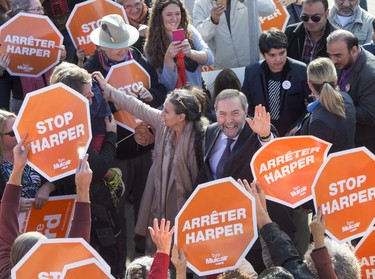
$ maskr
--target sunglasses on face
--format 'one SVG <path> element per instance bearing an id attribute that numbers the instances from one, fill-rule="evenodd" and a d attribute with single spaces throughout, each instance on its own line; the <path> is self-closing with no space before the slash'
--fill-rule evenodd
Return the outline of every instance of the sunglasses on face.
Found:
<path id="1" fill-rule="evenodd" d="M 15 137 L 14 131 L 9 131 L 11 132 L 3 133 L 3 135 L 11 136 L 9 137 Z"/>
<path id="2" fill-rule="evenodd" d="M 307 22 L 308 22 L 311 17 L 311 19 L 314 23 L 315 21 L 315 23 L 320 21 L 322 17 L 322 15 L 316 14 L 312 15 L 301 15 L 300 18 L 302 21 Z"/>

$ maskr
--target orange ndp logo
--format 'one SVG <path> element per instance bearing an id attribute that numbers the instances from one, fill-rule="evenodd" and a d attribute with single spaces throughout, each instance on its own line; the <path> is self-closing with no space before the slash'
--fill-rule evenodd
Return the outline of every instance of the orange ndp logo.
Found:
<path id="1" fill-rule="evenodd" d="M 128 20 L 124 9 L 122 5 L 118 4 L 114 1 L 110 0 L 89 0 L 75 5 L 66 23 L 66 27 L 73 42 L 77 50 L 78 49 L 85 49 L 85 51 L 88 55 L 92 55 L 95 50 L 95 45 L 91 41 L 89 37 L 90 33 L 95 29 L 100 26 L 101 18 L 109 14 L 117 14 L 123 17 L 125 22 L 128 23 Z"/>
<path id="2" fill-rule="evenodd" d="M 367 235 L 362 238 L 355 248 L 355 253 L 360 263 L 361 267 L 361 277 L 362 279 L 366 279 L 375 278 L 375 249 L 374 251 L 375 243 L 375 228 L 372 228 L 371 232 Z"/>
<path id="3" fill-rule="evenodd" d="M 326 215 L 326 226 L 327 234 L 341 243 L 364 235 L 369 228 L 373 226 L 375 214 L 374 210 L 375 206 L 375 164 L 374 162 L 375 156 L 369 151 L 365 147 L 361 147 L 330 154 L 319 170 L 316 177 L 312 188 L 315 208 L 321 207 L 322 213 Z"/>
<path id="4" fill-rule="evenodd" d="M 85 278 L 106 279 L 108 278 L 113 279 L 115 278 L 106 270 L 104 268 L 97 259 L 93 258 L 92 258 L 90 259 L 89 259 L 74 263 L 66 265 L 65 266 L 62 272 L 60 279 L 72 279 L 83 278 L 82 275 Z"/>
<path id="5" fill-rule="evenodd" d="M 124 92 L 125 95 L 130 93 L 138 95 L 141 86 L 147 89 L 150 87 L 151 83 L 150 77 L 147 71 L 135 60 L 124 62 L 111 67 L 111 68 L 106 78 L 107 82 L 119 90 Z M 124 110 L 114 113 L 114 117 L 119 125 L 133 132 L 135 127 L 142 121 Z"/>
<path id="6" fill-rule="evenodd" d="M 26 134 L 28 134 L 25 144 L 30 144 L 31 148 L 28 156 L 28 163 L 50 181 L 53 181 L 69 175 L 74 174 L 80 158 L 86 152 L 91 139 L 91 128 L 89 107 L 89 103 L 87 99 L 77 92 L 63 84 L 59 83 L 33 92 L 26 95 L 26 96 L 14 125 L 15 133 L 18 141 Z"/>
<path id="7" fill-rule="evenodd" d="M 290 137 L 276 138 L 260 148 L 253 157 L 250 163 L 254 179 L 259 180 L 265 192 L 268 199 L 287 206 L 294 208 L 304 203 L 312 198 L 311 187 L 316 174 L 326 157 L 331 144 L 313 136 L 300 136 L 298 137 Z"/>
<path id="8" fill-rule="evenodd" d="M 21 13 L 19 13 L 0 27 L 0 53 L 9 53 L 10 57 L 10 63 L 7 70 L 11 75 L 37 77 L 41 75 L 50 69 L 59 62 L 61 50 L 55 47 L 62 45 L 63 38 L 58 30 L 47 16 Z"/>
<path id="9" fill-rule="evenodd" d="M 75 195 L 67 195 L 63 196 L 50 197 L 47 202 L 42 208 L 38 210 L 33 206 L 31 210 L 24 213 L 20 213 L 18 218 L 20 226 L 20 232 L 23 233 L 31 231 L 37 231 L 43 234 L 48 238 L 63 238 L 68 236 L 68 235 L 75 206 Z"/>
<path id="10" fill-rule="evenodd" d="M 272 0 L 274 1 L 276 6 L 276 10 L 270 15 L 266 17 L 259 17 L 260 26 L 262 30 L 262 31 L 266 31 L 274 27 L 282 31 L 284 31 L 287 25 L 288 21 L 290 17 L 289 13 L 286 8 L 287 7 L 277 4 L 278 0 Z"/>
<path id="11" fill-rule="evenodd" d="M 188 265 L 192 270 L 200 276 L 204 276 L 210 274 L 223 272 L 231 268 L 237 267 L 242 259 L 247 253 L 257 238 L 257 233 L 255 211 L 255 201 L 253 197 L 231 177 L 230 177 L 199 185 L 187 201 L 176 217 L 175 225 L 176 225 L 175 241 L 180 249 L 182 247 L 185 253 Z"/>
<path id="12" fill-rule="evenodd" d="M 27 279 L 31 278 L 46 279 L 60 279 L 63 272 L 72 269 L 71 264 L 78 263 L 76 267 L 80 269 L 79 262 L 94 258 L 100 265 L 103 270 L 108 274 L 110 273 L 110 268 L 106 262 L 101 257 L 86 241 L 81 238 L 64 238 L 62 239 L 49 239 L 41 240 L 35 244 L 13 268 L 11 272 L 11 278 L 18 279 Z M 88 277 L 86 273 L 80 273 L 80 276 L 74 278 L 105 278 L 103 277 Z M 80 270 L 83 272 L 87 269 L 82 269 Z M 73 277 L 65 277 L 69 279 Z"/>

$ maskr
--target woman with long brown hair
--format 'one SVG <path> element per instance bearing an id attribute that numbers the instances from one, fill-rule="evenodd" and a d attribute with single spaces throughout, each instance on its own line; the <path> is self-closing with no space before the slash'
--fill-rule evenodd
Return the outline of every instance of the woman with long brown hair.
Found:
<path id="1" fill-rule="evenodd" d="M 153 3 L 149 24 L 149 28 L 146 39 L 145 48 L 145 55 L 157 71 L 160 80 L 169 91 L 189 84 L 202 89 L 201 65 L 212 65 L 214 61 L 213 53 L 204 41 L 199 33 L 189 22 L 188 14 L 180 0 L 157 0 Z M 173 32 L 178 29 L 183 29 L 184 37 L 186 38 L 173 39 Z"/>

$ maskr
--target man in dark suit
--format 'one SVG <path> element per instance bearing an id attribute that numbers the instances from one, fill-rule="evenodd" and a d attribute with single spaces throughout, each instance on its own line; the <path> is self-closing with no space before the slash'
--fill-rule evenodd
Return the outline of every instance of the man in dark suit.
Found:
<path id="1" fill-rule="evenodd" d="M 282 137 L 295 126 L 297 122 L 303 119 L 306 109 L 305 101 L 309 98 L 310 91 L 307 85 L 306 66 L 305 64 L 296 60 L 287 57 L 287 36 L 282 32 L 275 29 L 271 29 L 261 34 L 259 38 L 259 49 L 265 60 L 246 66 L 243 85 L 241 90 L 247 97 L 249 105 L 249 115 L 253 117 L 255 105 L 262 104 L 270 112 L 271 118 L 271 122 L 276 128 Z"/>
<path id="2" fill-rule="evenodd" d="M 217 119 L 217 123 L 211 124 L 206 131 L 205 150 L 204 164 L 197 179 L 196 184 L 199 184 L 224 177 L 231 176 L 235 179 L 246 179 L 253 182 L 253 176 L 250 167 L 250 161 L 257 150 L 264 144 L 272 139 L 277 133 L 275 129 L 271 131 L 270 114 L 266 112 L 265 108 L 261 105 L 256 106 L 254 112 L 254 118 L 246 120 L 247 111 L 248 105 L 246 96 L 237 90 L 233 89 L 222 90 L 215 100 L 215 107 Z M 292 210 L 286 207 L 267 200 L 267 207 L 272 220 L 279 224 L 282 230 L 293 236 L 295 228 L 291 219 Z M 261 256 L 261 248 L 258 240 L 248 254 L 247 258 L 257 272 L 261 272 L 265 268 Z M 224 155 L 228 146 L 230 150 L 229 154 Z M 224 163 L 221 157 L 225 157 Z"/>
<path id="3" fill-rule="evenodd" d="M 338 84 L 341 90 L 348 93 L 352 97 L 356 110 L 356 124 L 355 147 L 366 146 L 371 152 L 375 153 L 375 85 L 374 81 L 375 77 L 375 57 L 370 53 L 359 46 L 358 38 L 350 32 L 345 30 L 338 30 L 331 33 L 327 40 L 327 51 L 338 72 Z"/>

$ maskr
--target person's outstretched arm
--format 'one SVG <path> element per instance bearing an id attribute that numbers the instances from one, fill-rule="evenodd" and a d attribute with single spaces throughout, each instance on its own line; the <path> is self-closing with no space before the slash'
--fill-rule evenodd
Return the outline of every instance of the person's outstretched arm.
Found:
<path id="1" fill-rule="evenodd" d="M 310 228 L 314 243 L 314 249 L 310 255 L 316 269 L 320 278 L 331 279 L 336 279 L 337 276 L 333 268 L 332 262 L 327 249 L 324 242 L 325 224 L 325 215 L 321 213 L 321 208 L 319 208 L 317 213 L 312 220 L 310 224 Z"/>
<path id="2" fill-rule="evenodd" d="M 152 240 L 155 244 L 157 248 L 148 278 L 149 279 L 164 279 L 168 278 L 168 268 L 170 260 L 169 256 L 171 247 L 173 233 L 175 228 L 173 226 L 170 230 L 170 221 L 167 221 L 163 218 L 160 223 L 160 228 L 159 226 L 157 217 L 153 222 L 153 227 L 148 227 Z"/>
<path id="3" fill-rule="evenodd" d="M 0 278 L 9 278 L 10 273 L 12 266 L 10 259 L 11 248 L 14 241 L 17 237 L 19 232 L 18 213 L 19 206 L 22 187 L 21 183 L 22 173 L 26 163 L 30 147 L 28 144 L 23 151 L 21 146 L 25 143 L 26 135 L 15 147 L 13 150 L 14 158 L 13 170 L 11 174 L 3 195 L 0 207 Z"/>
<path id="4" fill-rule="evenodd" d="M 75 181 L 77 194 L 76 199 L 75 206 L 75 210 L 72 222 L 72 226 L 68 236 L 72 238 L 79 237 L 83 238 L 88 242 L 90 242 L 91 218 L 89 191 L 92 178 L 92 171 L 87 160 L 88 160 L 88 154 L 86 154 L 83 159 L 80 159 L 76 172 L 75 177 Z"/>
<path id="5" fill-rule="evenodd" d="M 293 243 L 289 237 L 284 231 L 280 230 L 279 226 L 270 219 L 266 210 L 266 204 L 265 195 L 263 190 L 258 182 L 254 182 L 250 184 L 245 180 L 242 181 L 238 180 L 244 186 L 248 192 L 254 196 L 256 203 L 256 208 L 257 224 L 261 234 L 267 245 L 272 261 L 275 266 L 281 266 L 283 267 L 293 274 L 294 278 L 313 279 L 314 277 L 308 269 L 306 265 L 302 260 L 297 251 Z"/>
<path id="6" fill-rule="evenodd" d="M 172 250 L 172 255 L 171 260 L 173 264 L 176 269 L 176 279 L 186 279 L 186 275 L 187 267 L 186 269 L 187 263 L 186 258 L 184 252 L 182 248 L 178 249 L 176 244 L 175 244 Z"/>

